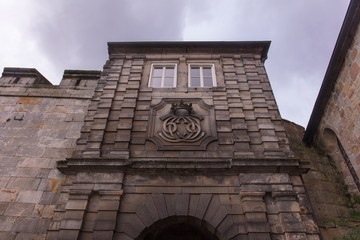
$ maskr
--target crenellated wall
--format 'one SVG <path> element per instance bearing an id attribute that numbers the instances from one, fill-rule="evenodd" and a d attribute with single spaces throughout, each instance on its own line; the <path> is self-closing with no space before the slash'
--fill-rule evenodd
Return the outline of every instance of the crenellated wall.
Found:
<path id="1" fill-rule="evenodd" d="M 39 76 L 37 71 L 33 69 L 13 69 L 5 68 L 4 73 L 0 80 L 1 85 L 0 90 L 0 217 L 0 239 L 44 239 L 52 220 L 59 217 L 53 212 L 68 199 L 67 193 L 62 192 L 62 184 L 66 184 L 66 177 L 56 169 L 56 162 L 60 160 L 71 156 L 76 146 L 76 141 L 80 136 L 80 132 L 93 91 L 93 87 L 77 87 L 71 86 L 65 87 L 53 86 L 46 80 L 46 85 L 39 83 Z M 18 79 L 16 83 L 7 81 L 11 79 Z"/>

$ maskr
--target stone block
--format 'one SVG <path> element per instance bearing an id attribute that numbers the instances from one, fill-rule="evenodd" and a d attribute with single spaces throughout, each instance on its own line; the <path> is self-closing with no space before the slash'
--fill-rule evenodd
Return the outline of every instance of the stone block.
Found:
<path id="1" fill-rule="evenodd" d="M 63 240 L 78 239 L 79 231 L 77 230 L 60 230 L 58 237 L 59 240 Z"/>
<path id="2" fill-rule="evenodd" d="M 3 189 L 1 190 L 0 191 L 0 201 L 3 202 L 14 202 L 18 194 L 18 191 L 16 190 L 9 190 Z"/>
<path id="3" fill-rule="evenodd" d="M 266 212 L 265 202 L 244 202 L 243 204 L 243 208 L 245 213 L 249 212 L 254 213 L 262 213 Z"/>
<path id="4" fill-rule="evenodd" d="M 149 227 L 150 226 L 154 223 L 154 220 L 151 215 L 148 211 L 146 207 L 143 205 L 140 204 L 136 206 L 136 213 L 139 219 L 143 222 L 145 226 Z"/>
<path id="5" fill-rule="evenodd" d="M 15 232 L 0 232 L 0 239 L 9 240 L 15 240 L 16 234 Z"/>
<path id="6" fill-rule="evenodd" d="M 250 173 L 248 174 L 244 173 L 240 173 L 239 176 L 240 182 L 244 184 L 247 183 L 257 184 L 260 183 L 274 184 L 285 183 L 290 183 L 289 175 L 288 174 L 284 174 L 278 173 L 280 174 L 268 173 Z"/>
<path id="7" fill-rule="evenodd" d="M 20 191 L 15 201 L 15 202 L 24 203 L 39 203 L 42 195 L 43 193 L 42 191 L 28 190 L 23 190 L 25 191 Z"/>
<path id="8" fill-rule="evenodd" d="M 121 232 L 125 233 L 129 236 L 135 239 L 138 235 L 145 227 L 143 223 L 141 221 L 137 216 L 136 214 L 124 213 L 120 213 L 117 223 L 117 232 Z"/>
<path id="9" fill-rule="evenodd" d="M 12 230 L 10 229 L 12 229 L 17 218 L 15 217 L 4 216 L 0 216 L 0 232 L 8 232 Z"/>
<path id="10" fill-rule="evenodd" d="M 268 233 L 249 233 L 248 235 L 248 239 L 251 240 L 271 240 L 270 234 Z"/>
<path id="11" fill-rule="evenodd" d="M 50 219 L 29 218 L 18 218 L 16 221 L 12 230 L 16 232 L 26 233 L 39 234 L 44 234 L 46 233 L 48 228 L 51 221 Z"/>
<path id="12" fill-rule="evenodd" d="M 278 211 L 281 212 L 300 212 L 300 208 L 298 202 L 280 201 L 282 202 L 277 202 Z"/>
<path id="13" fill-rule="evenodd" d="M 61 229 L 78 230 L 81 228 L 82 224 L 82 219 L 63 219 L 61 222 L 60 227 Z"/>
<path id="14" fill-rule="evenodd" d="M 263 232 L 270 232 L 270 230 L 269 223 L 265 222 L 248 222 L 246 223 L 247 231 L 250 232 L 260 233 Z"/>
<path id="15" fill-rule="evenodd" d="M 220 206 L 216 211 L 215 213 L 209 222 L 209 223 L 213 225 L 211 226 L 218 227 L 221 222 L 223 221 L 226 216 L 227 216 L 228 212 L 225 206 Z"/>
<path id="16" fill-rule="evenodd" d="M 75 181 L 79 183 L 122 183 L 123 181 L 124 174 L 122 173 L 113 173 L 99 172 L 95 173 L 89 172 L 81 172 L 77 174 L 75 178 Z"/>
<path id="17" fill-rule="evenodd" d="M 87 206 L 88 201 L 86 200 L 70 200 L 68 201 L 67 201 L 66 205 L 66 209 L 69 210 L 85 210 Z"/>
<path id="18" fill-rule="evenodd" d="M 307 240 L 307 237 L 305 233 L 285 233 L 285 240 Z"/>
<path id="19" fill-rule="evenodd" d="M 118 210 L 119 206 L 119 204 L 120 202 L 116 200 L 104 200 L 100 201 L 98 210 L 101 211 L 105 210 L 109 211 L 110 210 L 114 210 L 114 211 Z"/>
<path id="20" fill-rule="evenodd" d="M 27 203 L 9 203 L 7 208 L 4 213 L 5 216 L 12 216 L 21 217 L 19 216 L 25 217 L 30 216 L 34 208 L 35 204 Z"/>
<path id="21" fill-rule="evenodd" d="M 36 240 L 41 240 L 45 239 L 46 235 L 47 234 L 40 234 L 24 233 L 18 233 L 16 236 L 15 240 L 29 240 L 27 239 Z"/>
<path id="22" fill-rule="evenodd" d="M 196 209 L 195 216 L 199 218 L 199 219 L 203 219 L 206 211 L 210 202 L 211 198 L 212 198 L 212 194 L 201 194 L 200 197 L 199 202 Z"/>
<path id="23" fill-rule="evenodd" d="M 92 235 L 92 239 L 95 240 L 114 239 L 113 238 L 113 231 L 95 231 Z"/>
<path id="24" fill-rule="evenodd" d="M 116 222 L 116 218 L 117 212 L 115 211 L 99 211 L 97 217 L 94 228 L 94 230 L 100 230 L 104 231 L 109 230 L 114 230 L 115 228 Z"/>
<path id="25" fill-rule="evenodd" d="M 175 194 L 174 201 L 175 199 L 175 205 L 176 215 L 184 216 L 187 215 L 188 211 L 189 203 L 189 194 L 185 194 L 186 193 L 182 194 Z"/>
<path id="26" fill-rule="evenodd" d="M 247 222 L 267 222 L 266 214 L 264 213 L 250 213 L 250 212 L 245 214 L 245 218 Z"/>
<path id="27" fill-rule="evenodd" d="M 165 198 L 163 194 L 152 194 L 152 198 L 157 209 L 158 210 L 158 214 L 160 219 L 163 219 L 169 216 L 166 207 L 166 202 Z"/>
<path id="28" fill-rule="evenodd" d="M 40 181 L 40 179 L 39 178 L 35 178 L 17 177 L 11 177 L 11 178 L 7 186 L 7 189 L 27 190 L 35 190 L 38 188 Z"/>

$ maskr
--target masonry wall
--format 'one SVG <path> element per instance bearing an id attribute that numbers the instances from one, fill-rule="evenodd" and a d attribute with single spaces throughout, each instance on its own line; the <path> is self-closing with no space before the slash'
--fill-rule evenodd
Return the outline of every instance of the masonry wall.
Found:
<path id="1" fill-rule="evenodd" d="M 109 57 L 94 94 L 73 157 L 58 162 L 58 168 L 68 176 L 69 182 L 62 190 L 70 195 L 67 201 L 58 211 L 62 218 L 55 219 L 47 235 L 47 239 L 150 239 L 175 224 L 189 225 L 204 231 L 215 239 L 319 239 L 318 232 L 300 175 L 304 170 L 293 156 L 264 67 L 262 56 L 263 45 L 254 47 L 240 43 L 235 47 L 174 47 L 130 47 L 125 47 L 117 43 L 109 45 Z M 162 119 L 172 112 L 170 107 L 181 102 L 191 105 L 199 120 L 205 138 L 192 142 L 174 142 L 164 141 L 159 134 L 165 126 Z M 188 86 L 188 63 L 213 63 L 216 71 L 217 86 L 210 88 L 192 88 Z M 151 88 L 148 84 L 152 63 L 177 63 L 177 88 Z"/>
<path id="2" fill-rule="evenodd" d="M 36 86 L 32 84 L 34 77 L 24 77 L 22 69 L 17 69 L 12 76 L 3 76 L 0 80 L 1 84 L 0 91 L 0 217 L 0 239 L 44 239 L 51 222 L 56 216 L 53 211 L 67 200 L 67 193 L 61 193 L 61 185 L 66 184 L 65 176 L 56 169 L 56 161 L 70 157 L 75 148 L 76 140 L 80 137 L 80 132 L 94 88 L 90 85 L 89 87 L 76 87 L 72 86 L 64 87 L 46 85 Z M 19 82 L 8 84 L 9 80 L 18 78 Z"/>
<path id="3" fill-rule="evenodd" d="M 74 71 L 65 71 L 64 78 L 59 87 L 34 85 L 34 79 L 17 79 L 9 69 L 4 76 L 0 93 L 2 101 L 2 140 L 6 146 L 2 151 L 2 197 L 1 233 L 4 238 L 89 239 L 156 239 L 157 235 L 170 236 L 172 227 L 182 225 L 193 227 L 212 239 L 263 239 L 302 239 L 319 240 L 318 231 L 300 175 L 307 170 L 292 153 L 264 66 L 269 42 L 238 42 L 234 43 L 164 43 L 167 47 L 157 43 L 115 43 L 109 43 L 109 59 L 101 73 Z M 152 63 L 177 63 L 177 88 L 155 88 L 148 85 Z M 189 63 L 214 64 L 217 86 L 204 88 L 193 88 L 188 85 Z M 165 138 L 160 135 L 170 127 L 171 132 L 178 128 L 190 132 L 196 128 L 200 137 L 192 141 L 176 138 L 181 132 L 177 132 L 175 138 Z M 176 115 L 171 108 L 184 104 L 193 109 L 184 115 Z M 180 120 L 167 125 L 165 121 L 169 116 Z M 185 117 L 193 124 L 184 128 L 187 123 L 178 117 Z M 22 70 L 23 78 L 28 77 Z"/>
<path id="4" fill-rule="evenodd" d="M 327 136 L 325 128 L 333 132 L 340 141 L 350 162 L 350 167 L 345 163 L 346 159 L 342 155 L 339 149 L 334 150 L 334 158 L 345 179 L 345 183 L 349 185 L 349 191 L 355 193 L 359 192 L 358 187 L 354 181 L 354 178 L 348 168 L 354 168 L 353 175 L 357 175 L 358 179 L 360 176 L 360 151 L 359 147 L 360 143 L 360 125 L 358 123 L 360 116 L 360 77 L 359 73 L 360 67 L 360 30 L 358 27 L 351 46 L 348 51 L 345 61 L 332 94 L 326 107 L 321 121 L 319 125 L 317 138 L 316 140 L 319 146 L 326 145 L 326 140 L 332 137 L 328 135 Z M 336 138 L 334 145 L 336 145 Z"/>

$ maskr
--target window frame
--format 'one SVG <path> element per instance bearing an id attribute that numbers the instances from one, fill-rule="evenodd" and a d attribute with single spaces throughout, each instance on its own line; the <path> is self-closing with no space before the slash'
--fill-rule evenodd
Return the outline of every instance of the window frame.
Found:
<path id="1" fill-rule="evenodd" d="M 149 76 L 148 87 L 155 88 L 176 88 L 177 84 L 177 63 L 152 63 L 151 66 L 150 74 Z M 154 69 L 157 67 L 161 67 L 163 68 L 162 72 L 161 81 L 161 86 L 152 86 L 153 75 Z M 174 68 L 173 85 L 171 86 L 164 86 L 165 76 L 166 78 L 165 73 L 167 71 L 163 70 L 167 68 L 165 67 L 172 67 Z"/>
<path id="2" fill-rule="evenodd" d="M 207 88 L 216 87 L 217 85 L 215 71 L 215 64 L 211 63 L 188 63 L 188 86 L 192 88 L 198 88 L 196 87 Z M 200 69 L 200 86 L 191 86 L 191 80 L 192 76 L 191 75 L 191 71 L 192 67 L 199 67 Z M 204 81 L 203 70 L 201 70 L 205 67 L 210 67 L 211 69 L 212 82 L 212 86 L 204 86 Z"/>

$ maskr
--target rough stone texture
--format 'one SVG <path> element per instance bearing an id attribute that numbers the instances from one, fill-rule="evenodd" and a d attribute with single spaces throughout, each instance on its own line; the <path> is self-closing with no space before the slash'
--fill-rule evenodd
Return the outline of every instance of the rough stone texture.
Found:
<path id="1" fill-rule="evenodd" d="M 333 160 L 333 156 L 329 156 L 323 151 L 312 147 L 308 147 L 301 141 L 303 137 L 304 128 L 288 121 L 284 120 L 284 125 L 290 141 L 290 146 L 297 158 L 301 159 L 302 163 L 310 167 L 309 172 L 302 175 L 302 179 L 297 176 L 292 176 L 291 179 L 298 194 L 302 218 L 306 216 L 309 220 L 305 228 L 316 230 L 315 226 L 310 224 L 316 220 L 311 216 L 314 214 L 322 236 L 323 240 L 331 240 L 334 236 L 339 236 L 350 230 L 359 224 L 357 219 L 353 217 L 352 213 L 358 211 L 358 205 L 349 197 L 344 179 Z M 309 195 L 305 194 L 306 190 Z"/>
<path id="2" fill-rule="evenodd" d="M 350 192 L 359 194 L 359 187 L 354 182 L 353 177 L 339 149 L 335 148 L 336 143 L 332 143 L 330 147 L 328 142 L 330 137 L 327 133 L 327 131 L 331 131 L 334 136 L 339 139 L 344 149 L 346 154 L 350 161 L 350 168 L 352 167 L 356 176 L 360 179 L 360 150 L 359 146 L 360 132 L 360 125 L 356 123 L 360 117 L 360 108 L 359 104 L 360 100 L 360 77 L 359 73 L 360 57 L 360 28 L 358 27 L 351 46 L 348 50 L 342 69 L 339 75 L 334 89 L 329 100 L 317 130 L 316 144 L 328 151 L 332 154 L 336 164 L 343 176 Z"/>
<path id="3" fill-rule="evenodd" d="M 142 43 L 141 47 L 135 43 L 109 43 L 109 58 L 102 72 L 65 71 L 61 87 L 43 88 L 19 87 L 12 80 L 4 85 L 3 107 L 2 140 L 6 145 L 1 163 L 1 183 L 2 189 L 0 211 L 0 232 L 14 232 L 20 236 L 44 236 L 48 239 L 154 239 L 161 236 L 165 239 L 172 239 L 172 235 L 190 228 L 186 234 L 203 239 L 316 239 L 319 232 L 310 212 L 302 212 L 309 202 L 300 175 L 306 171 L 294 157 L 264 68 L 268 42 L 237 42 L 233 43 L 177 43 Z M 162 124 L 158 118 L 170 113 L 171 103 L 178 103 L 182 100 L 188 104 L 192 103 L 194 115 L 199 113 L 205 138 L 194 141 L 170 142 L 162 143 L 165 148 L 150 138 L 158 134 Z M 151 64 L 177 63 L 177 88 L 148 88 Z M 192 88 L 188 86 L 189 63 L 194 64 L 214 64 L 217 85 L 211 88 Z M 190 132 L 197 128 L 182 121 L 177 127 Z"/>
<path id="4" fill-rule="evenodd" d="M 0 233 L 5 237 L 0 239 L 44 239 L 47 231 L 54 216 L 54 210 L 60 202 L 60 186 L 65 182 L 65 176 L 56 169 L 56 161 L 70 157 L 75 148 L 77 138 L 80 136 L 80 130 L 82 126 L 93 90 L 91 87 L 76 87 L 70 85 L 66 87 L 53 86 L 46 80 L 40 80 L 41 74 L 32 69 L 10 69 L 6 68 L 0 81 L 0 141 L 1 145 L 0 154 L 0 171 L 1 175 L 0 194 L 0 208 L 1 226 Z M 9 80 L 11 77 L 14 81 L 18 78 L 15 82 Z M 11 70 L 12 76 L 8 76 Z"/>

